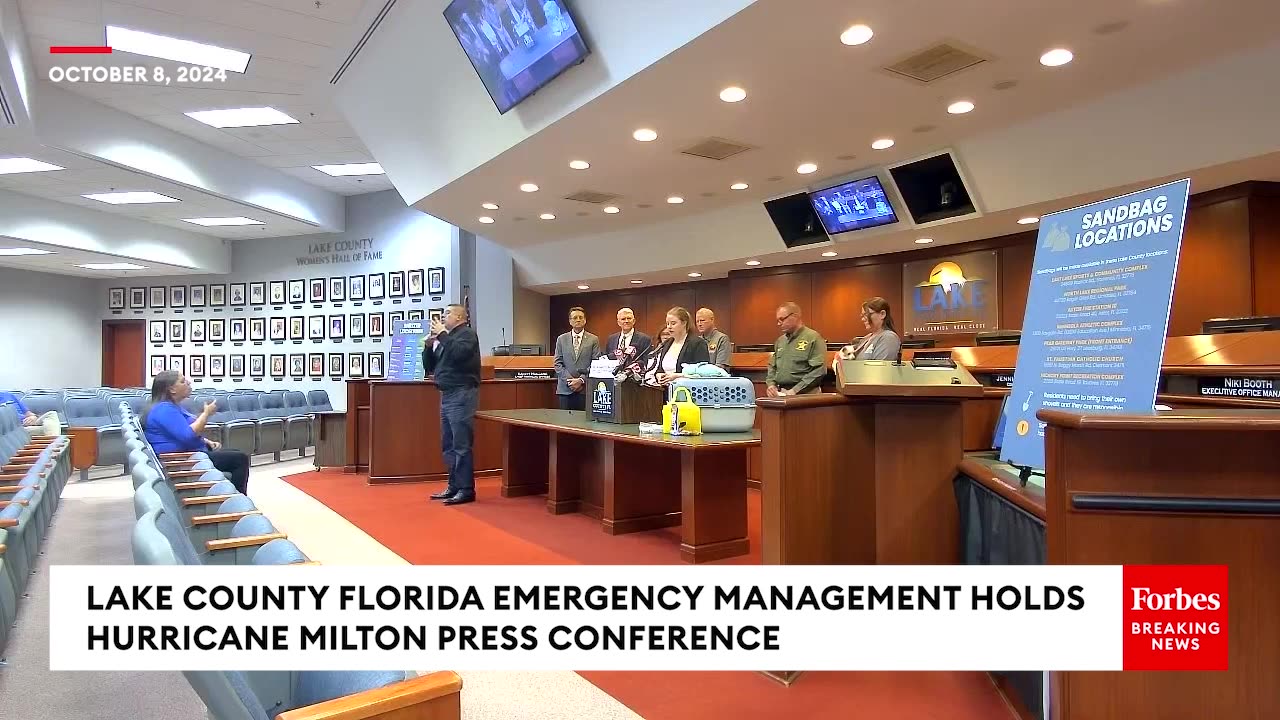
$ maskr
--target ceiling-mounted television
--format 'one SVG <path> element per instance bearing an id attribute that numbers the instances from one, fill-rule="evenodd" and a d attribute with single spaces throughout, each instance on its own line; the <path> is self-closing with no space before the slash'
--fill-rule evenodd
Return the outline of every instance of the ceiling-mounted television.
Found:
<path id="1" fill-rule="evenodd" d="M 826 232 L 830 235 L 892 224 L 898 221 L 895 211 L 878 177 L 874 176 L 867 177 L 811 192 L 809 198 L 814 210 L 821 220 Z"/>
<path id="2" fill-rule="evenodd" d="M 500 114 L 505 113 L 569 68 L 583 61 L 590 54 L 565 0 L 452 0 L 443 13 L 462 48 L 482 81 Z"/>
<path id="3" fill-rule="evenodd" d="M 763 203 L 764 207 L 785 245 L 789 249 L 827 242 L 829 238 L 808 199 L 807 193 L 802 192 L 769 200 Z"/>

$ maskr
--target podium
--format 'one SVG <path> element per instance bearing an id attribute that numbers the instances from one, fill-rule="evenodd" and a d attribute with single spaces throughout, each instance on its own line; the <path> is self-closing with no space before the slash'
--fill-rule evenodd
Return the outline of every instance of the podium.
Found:
<path id="1" fill-rule="evenodd" d="M 645 422 L 660 422 L 665 398 L 665 390 L 661 388 L 650 388 L 631 380 L 618 381 L 613 375 L 606 377 L 591 377 L 587 379 L 586 395 L 587 409 L 591 419 L 598 422 L 633 425 Z"/>

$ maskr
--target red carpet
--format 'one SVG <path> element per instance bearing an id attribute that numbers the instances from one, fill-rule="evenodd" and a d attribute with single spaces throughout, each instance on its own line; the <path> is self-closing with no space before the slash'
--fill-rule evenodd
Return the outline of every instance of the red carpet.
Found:
<path id="1" fill-rule="evenodd" d="M 679 528 L 617 536 L 604 535 L 598 522 L 577 514 L 553 516 L 546 512 L 544 497 L 502 499 L 497 477 L 477 480 L 477 503 L 452 508 L 426 500 L 441 484 L 367 485 L 365 476 L 322 470 L 283 478 L 327 506 L 412 564 L 679 564 Z M 583 672 L 582 676 L 648 720 L 819 718 L 859 720 L 1008 720 L 1013 717 L 984 673 L 807 673 L 789 688 L 754 673 L 728 672 L 687 673 Z M 723 563 L 760 563 L 760 497 L 751 491 L 748 504 L 751 554 Z"/>

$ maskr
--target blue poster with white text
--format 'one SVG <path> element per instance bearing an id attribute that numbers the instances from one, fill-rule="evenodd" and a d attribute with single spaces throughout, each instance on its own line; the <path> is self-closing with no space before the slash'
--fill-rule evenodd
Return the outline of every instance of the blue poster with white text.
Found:
<path id="1" fill-rule="evenodd" d="M 428 332 L 425 321 L 415 320 L 397 320 L 393 322 L 391 350 L 389 354 L 386 375 L 387 380 L 424 380 L 424 369 L 421 358 Z"/>
<path id="2" fill-rule="evenodd" d="M 1186 210 L 1190 180 L 1180 181 L 1042 217 L 1015 372 L 1005 424 L 1001 461 L 1040 469 L 1045 467 L 1044 424 L 1035 417 L 1041 407 L 1091 413 L 1146 413 L 1154 408 Z"/>

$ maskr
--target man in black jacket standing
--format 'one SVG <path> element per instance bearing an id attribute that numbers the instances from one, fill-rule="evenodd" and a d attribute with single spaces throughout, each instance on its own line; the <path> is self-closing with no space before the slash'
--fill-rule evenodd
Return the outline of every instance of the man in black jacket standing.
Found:
<path id="1" fill-rule="evenodd" d="M 431 499 L 442 499 L 447 506 L 475 502 L 473 442 L 481 363 L 477 334 L 468 324 L 467 310 L 462 305 L 450 304 L 442 320 L 433 320 L 423 352 L 423 362 L 426 376 L 433 377 L 441 393 L 441 423 L 443 455 L 448 472 L 448 486 L 441 492 L 431 495 Z"/>

